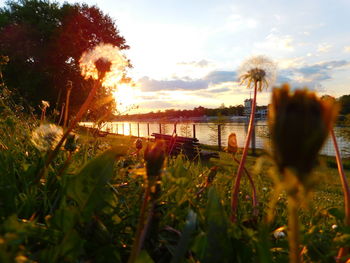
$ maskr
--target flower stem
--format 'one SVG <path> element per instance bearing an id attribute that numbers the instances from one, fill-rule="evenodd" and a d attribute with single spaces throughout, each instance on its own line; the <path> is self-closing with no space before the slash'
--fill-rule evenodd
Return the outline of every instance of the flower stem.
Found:
<path id="1" fill-rule="evenodd" d="M 253 129 L 255 114 L 256 102 L 257 90 L 257 86 L 258 82 L 256 81 L 255 80 L 254 95 L 249 124 L 248 128 L 248 132 L 245 143 L 240 163 L 238 169 L 235 183 L 233 186 L 232 194 L 231 199 L 231 221 L 234 222 L 236 221 L 236 217 L 238 202 L 238 196 L 241 178 L 248 151 L 250 141 Z"/>
<path id="2" fill-rule="evenodd" d="M 146 188 L 143 201 L 141 208 L 139 220 L 137 228 L 135 240 L 134 239 L 132 250 L 130 256 L 128 260 L 128 263 L 134 263 L 141 249 L 142 243 L 142 236 L 145 223 L 146 211 L 146 210 L 150 196 L 150 188 L 148 185 Z"/>
<path id="3" fill-rule="evenodd" d="M 292 196 L 288 196 L 288 228 L 289 252 L 289 262 L 292 263 L 300 263 L 299 248 L 299 232 L 298 209 L 298 204 L 296 198 Z"/>
<path id="4" fill-rule="evenodd" d="M 256 189 L 254 182 L 250 174 L 246 168 L 245 167 L 243 168 L 247 176 L 252 188 L 252 198 L 253 214 L 254 216 L 258 216 L 259 211 L 258 208 L 258 202 L 257 198 Z M 234 156 L 233 155 L 233 159 L 239 164 L 240 163 L 238 159 Z"/>
<path id="5" fill-rule="evenodd" d="M 336 154 L 336 158 L 338 170 L 340 178 L 342 185 L 344 197 L 345 220 L 345 224 L 346 226 L 350 226 L 350 191 L 348 183 L 345 174 L 342 163 L 342 161 L 339 149 L 334 131 L 334 129 L 330 129 L 332 130 L 330 131 L 334 147 Z M 337 258 L 337 262 L 341 262 L 340 259 L 346 255 L 348 251 L 347 250 L 349 249 L 341 248 L 340 248 L 338 252 Z"/>
<path id="6" fill-rule="evenodd" d="M 45 171 L 49 165 L 57 155 L 59 151 L 65 140 L 69 134 L 75 127 L 77 123 L 81 120 L 83 116 L 87 111 L 94 97 L 101 82 L 101 79 L 98 79 L 98 80 L 94 82 L 93 88 L 91 89 L 89 94 L 83 105 L 81 107 L 75 118 L 67 129 L 63 135 L 61 139 L 53 151 L 51 151 L 48 155 L 44 166 L 39 173 L 38 176 L 37 180 L 41 180 L 39 179 L 44 175 Z"/>

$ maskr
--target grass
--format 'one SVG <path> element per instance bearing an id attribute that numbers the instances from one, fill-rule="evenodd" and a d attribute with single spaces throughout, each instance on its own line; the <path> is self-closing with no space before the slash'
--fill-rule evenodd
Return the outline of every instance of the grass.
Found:
<path id="1" fill-rule="evenodd" d="M 25 262 L 126 262 L 129 258 L 136 233 L 147 176 L 142 152 L 138 155 L 133 155 L 135 137 L 111 135 L 96 138 L 85 132 L 79 132 L 78 149 L 72 153 L 62 150 L 41 179 L 36 177 L 46 158 L 46 153 L 39 152 L 30 141 L 31 133 L 39 122 L 22 112 L 16 112 L 11 104 L 1 98 L 0 111 L 0 140 L 2 147 L 0 155 L 0 262 L 13 262 L 21 259 Z M 272 178 L 276 175 L 272 161 L 264 152 L 259 150 L 256 155 L 248 155 L 246 166 L 253 176 L 258 192 L 260 217 L 252 218 L 251 189 L 248 181 L 244 175 L 239 195 L 238 223 L 233 224 L 229 221 L 231 188 L 237 165 L 229 154 L 220 151 L 220 159 L 212 159 L 208 162 L 191 162 L 183 156 L 168 158 L 162 172 L 160 192 L 153 209 L 148 231 L 143 241 L 142 250 L 136 262 L 286 262 L 288 258 L 288 243 L 285 237 L 274 237 L 274 230 L 287 225 L 286 206 L 286 193 L 278 191 Z M 350 230 L 343 225 L 343 199 L 339 177 L 333 158 L 321 156 L 319 165 L 314 171 L 315 191 L 305 197 L 304 207 L 300 212 L 305 262 L 333 262 L 339 246 L 347 244 Z M 270 210 L 276 214 L 271 224 L 266 224 L 265 219 Z M 208 184 L 208 176 L 213 165 L 219 167 Z M 144 149 L 150 142 L 143 140 Z M 203 149 L 216 149 L 202 145 Z"/>

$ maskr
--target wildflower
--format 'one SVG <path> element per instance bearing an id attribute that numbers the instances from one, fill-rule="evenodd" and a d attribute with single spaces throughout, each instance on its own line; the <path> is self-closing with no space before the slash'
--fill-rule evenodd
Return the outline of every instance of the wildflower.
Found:
<path id="1" fill-rule="evenodd" d="M 287 235 L 284 233 L 285 227 L 283 226 L 278 228 L 273 232 L 273 236 L 277 239 L 283 238 Z"/>
<path id="2" fill-rule="evenodd" d="M 41 125 L 32 132 L 32 136 L 31 141 L 38 150 L 42 151 L 53 150 L 59 142 L 63 135 L 63 131 L 61 127 L 51 124 L 44 124 L 42 125 Z"/>
<path id="3" fill-rule="evenodd" d="M 256 56 L 245 61 L 239 69 L 239 73 L 241 84 L 246 84 L 247 88 L 254 87 L 254 95 L 252 103 L 251 108 L 248 130 L 243 151 L 237 172 L 235 182 L 233 186 L 231 200 L 231 221 L 236 221 L 236 216 L 238 204 L 238 193 L 241 179 L 247 155 L 248 151 L 249 145 L 254 127 L 254 122 L 256 105 L 257 97 L 257 91 L 262 91 L 263 87 L 267 87 L 273 82 L 275 78 L 276 66 L 271 60 L 264 56 Z"/>
<path id="4" fill-rule="evenodd" d="M 42 105 L 44 109 L 50 107 L 50 105 L 48 101 L 42 100 L 41 103 L 42 101 Z"/>
<path id="5" fill-rule="evenodd" d="M 337 113 L 336 107 L 329 101 L 323 101 L 316 97 L 315 93 L 305 90 L 298 90 L 290 95 L 289 84 L 285 84 L 280 88 L 273 89 L 272 102 L 269 109 L 269 117 L 268 122 L 271 134 L 274 158 L 282 174 L 288 168 L 294 170 L 300 182 L 305 182 L 306 176 L 315 165 L 318 153 L 326 139 L 331 128 L 335 120 Z"/>
<path id="6" fill-rule="evenodd" d="M 84 53 L 81 57 L 79 61 L 82 73 L 83 76 L 87 79 L 91 78 L 103 80 L 103 86 L 113 86 L 120 81 L 123 76 L 125 68 L 128 66 L 128 61 L 120 51 L 119 48 L 110 44 L 103 44 L 98 45 L 93 49 Z"/>
<path id="7" fill-rule="evenodd" d="M 253 85 L 259 84 L 258 90 L 261 91 L 264 87 L 266 88 L 274 82 L 276 77 L 276 64 L 265 56 L 259 55 L 261 56 L 256 56 L 248 59 L 241 65 L 238 71 L 239 73 L 241 84 L 246 84 L 249 89 Z"/>
<path id="8" fill-rule="evenodd" d="M 228 152 L 233 154 L 234 155 L 236 154 L 238 149 L 236 135 L 235 133 L 231 133 L 228 138 L 228 145 L 227 150 Z"/>

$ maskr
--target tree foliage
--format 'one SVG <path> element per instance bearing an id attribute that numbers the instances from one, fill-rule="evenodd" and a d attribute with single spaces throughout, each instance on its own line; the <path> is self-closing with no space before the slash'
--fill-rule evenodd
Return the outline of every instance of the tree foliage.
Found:
<path id="1" fill-rule="evenodd" d="M 80 74 L 78 61 L 83 52 L 102 42 L 109 43 L 122 49 L 128 49 L 125 40 L 120 34 L 114 21 L 96 6 L 89 6 L 85 4 L 70 4 L 66 3 L 62 5 L 48 0 L 21 0 L 17 1 L 8 1 L 5 7 L 0 9 L 0 54 L 9 56 L 10 61 L 3 71 L 5 81 L 9 87 L 17 89 L 21 96 L 25 97 L 31 104 L 36 105 L 42 100 L 47 100 L 59 107 L 63 103 L 67 89 L 67 81 L 73 81 L 71 104 L 73 110 L 78 108 L 86 98 L 89 87 L 89 81 L 85 81 Z M 105 90 L 101 94 L 105 95 L 110 92 Z"/>

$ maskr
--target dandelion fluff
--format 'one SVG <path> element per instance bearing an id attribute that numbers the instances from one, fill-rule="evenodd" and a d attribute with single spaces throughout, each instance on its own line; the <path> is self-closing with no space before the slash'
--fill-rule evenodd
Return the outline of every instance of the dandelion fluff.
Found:
<path id="1" fill-rule="evenodd" d="M 63 131 L 61 127 L 51 124 L 43 124 L 36 128 L 32 133 L 31 141 L 36 148 L 41 151 L 53 150 L 56 147 L 63 135 Z"/>
<path id="2" fill-rule="evenodd" d="M 249 88 L 254 87 L 254 82 L 261 82 L 261 89 L 266 88 L 274 83 L 276 79 L 276 64 L 272 60 L 265 56 L 260 55 L 249 58 L 242 63 L 238 70 L 238 73 L 241 84 L 245 84 Z"/>
<path id="3" fill-rule="evenodd" d="M 97 80 L 99 77 L 99 70 L 98 66 L 100 61 L 108 62 L 108 66 L 106 69 L 106 73 L 103 79 L 102 85 L 106 87 L 111 87 L 116 85 L 121 79 L 123 75 L 125 68 L 129 65 L 128 61 L 125 57 L 121 52 L 119 48 L 110 44 L 101 43 L 93 49 L 86 52 L 82 55 L 79 61 L 82 75 L 86 79 L 92 78 Z"/>

